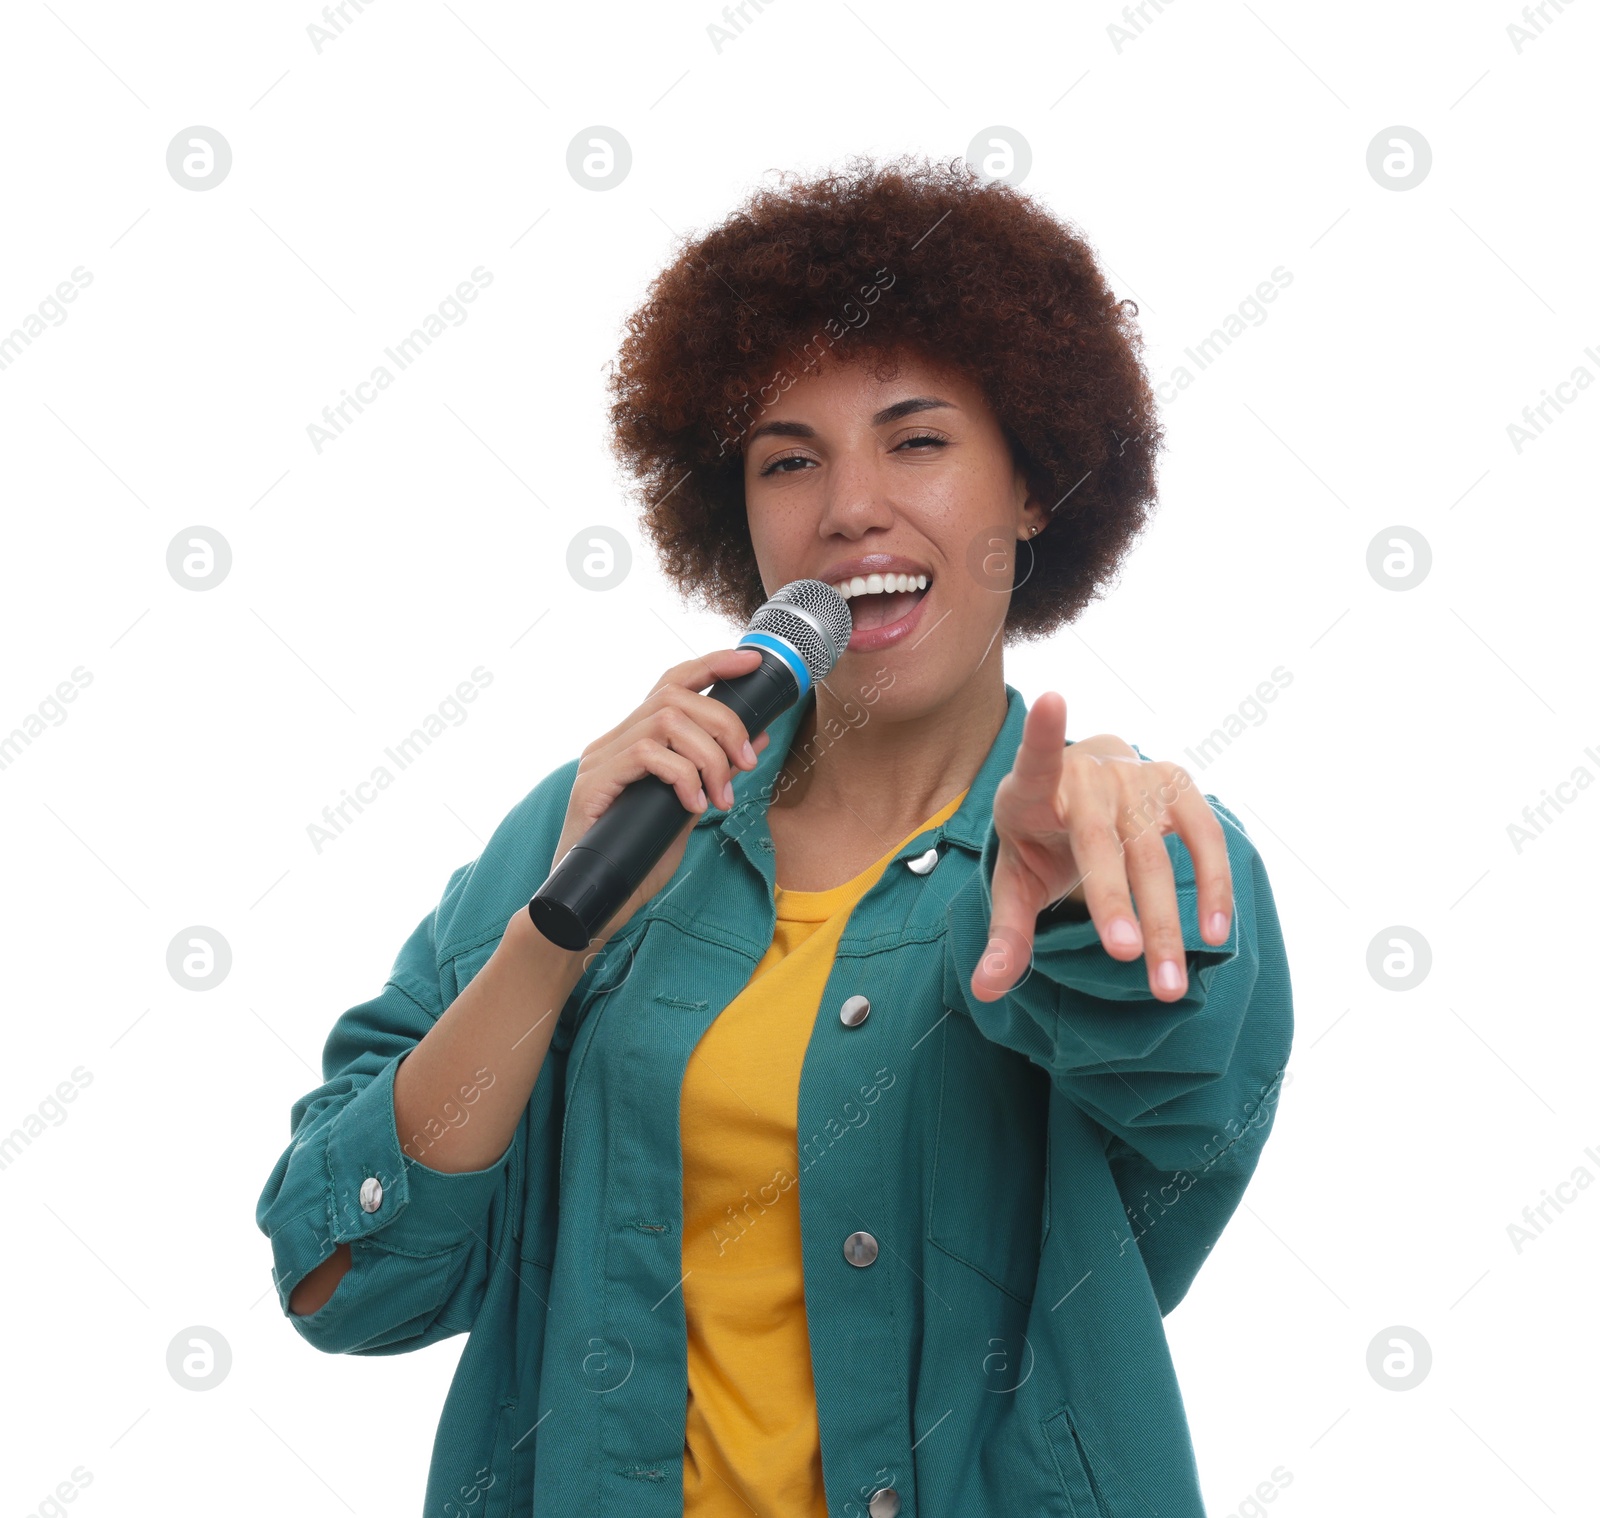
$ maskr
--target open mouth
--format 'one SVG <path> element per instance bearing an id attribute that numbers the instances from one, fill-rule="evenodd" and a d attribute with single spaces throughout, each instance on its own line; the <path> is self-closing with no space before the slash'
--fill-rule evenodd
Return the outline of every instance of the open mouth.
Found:
<path id="1" fill-rule="evenodd" d="M 853 649 L 881 647 L 898 640 L 910 631 L 932 579 L 926 574 L 874 574 L 834 582 L 833 588 L 850 603 L 853 632 L 849 647 Z"/>

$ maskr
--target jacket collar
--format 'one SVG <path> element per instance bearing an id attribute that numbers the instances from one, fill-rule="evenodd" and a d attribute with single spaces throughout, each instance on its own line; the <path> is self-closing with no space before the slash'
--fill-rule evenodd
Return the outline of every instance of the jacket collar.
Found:
<path id="1" fill-rule="evenodd" d="M 1006 685 L 1007 709 L 1003 723 L 960 808 L 939 829 L 946 840 L 977 853 L 981 851 L 992 817 L 993 800 L 998 785 L 1010 769 L 1019 746 L 1027 708 L 1020 692 Z M 770 740 L 753 770 L 734 777 L 735 803 L 730 811 L 710 807 L 696 820 L 694 827 L 719 826 L 730 819 L 747 826 L 752 812 L 763 816 L 777 791 L 777 778 L 799 726 L 815 696 L 814 692 L 775 719 L 769 727 Z"/>
<path id="2" fill-rule="evenodd" d="M 1010 772 L 1020 743 L 1028 706 L 1018 690 L 1006 685 L 1007 711 L 1001 727 L 960 808 L 943 826 L 945 838 L 977 853 L 981 852 L 992 820 L 994 797 L 1000 781 Z"/>

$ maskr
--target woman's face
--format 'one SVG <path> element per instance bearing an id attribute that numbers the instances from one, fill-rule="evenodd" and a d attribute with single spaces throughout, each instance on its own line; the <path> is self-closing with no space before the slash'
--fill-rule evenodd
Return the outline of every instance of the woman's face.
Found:
<path id="1" fill-rule="evenodd" d="M 753 547 L 767 594 L 800 577 L 823 580 L 847 594 L 855 633 L 828 684 L 844 700 L 879 689 L 878 710 L 904 720 L 929 713 L 969 691 L 969 682 L 999 678 L 1001 629 L 1007 612 L 1017 542 L 1048 517 L 1016 468 L 997 418 L 976 386 L 962 374 L 923 355 L 906 351 L 893 381 L 878 382 L 871 365 L 827 356 L 757 416 L 744 441 L 745 500 Z"/>

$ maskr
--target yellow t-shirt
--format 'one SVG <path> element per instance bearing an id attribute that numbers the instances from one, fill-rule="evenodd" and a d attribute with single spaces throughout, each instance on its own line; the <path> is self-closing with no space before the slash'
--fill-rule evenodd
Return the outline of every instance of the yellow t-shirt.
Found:
<path id="1" fill-rule="evenodd" d="M 688 1403 L 684 1465 L 684 1512 L 694 1518 L 827 1518 L 805 1306 L 798 1194 L 797 1108 L 800 1070 L 837 947 L 850 913 L 905 843 L 954 814 L 965 790 L 862 873 L 839 887 L 815 893 L 777 889 L 775 938 L 743 991 L 721 1012 L 696 1045 L 686 1069 L 679 1105 L 683 1164 L 683 1292 L 688 1330 Z"/>

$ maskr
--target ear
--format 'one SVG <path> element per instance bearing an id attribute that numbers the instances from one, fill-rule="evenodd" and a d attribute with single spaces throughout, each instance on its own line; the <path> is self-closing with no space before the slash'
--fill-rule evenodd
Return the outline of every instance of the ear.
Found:
<path id="1" fill-rule="evenodd" d="M 1015 535 L 1018 540 L 1031 540 L 1043 532 L 1050 519 L 1049 509 L 1030 487 L 1030 483 L 1020 463 L 1014 465 L 1014 479 Z"/>
<path id="2" fill-rule="evenodd" d="M 1028 492 L 1017 511 L 1017 536 L 1019 540 L 1031 540 L 1044 531 L 1049 521 L 1049 512 L 1036 496 Z"/>

